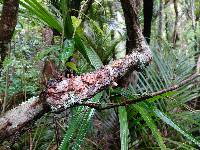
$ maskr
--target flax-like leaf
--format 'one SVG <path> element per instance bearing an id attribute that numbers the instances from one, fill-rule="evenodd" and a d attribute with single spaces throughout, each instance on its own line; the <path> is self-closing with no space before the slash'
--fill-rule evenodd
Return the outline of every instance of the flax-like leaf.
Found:
<path id="1" fill-rule="evenodd" d="M 127 114 L 126 109 L 123 105 L 123 107 L 119 107 L 118 109 L 118 113 L 120 125 L 120 138 L 121 146 L 121 150 L 128 150 L 128 138 L 129 134 L 128 125 Z"/>

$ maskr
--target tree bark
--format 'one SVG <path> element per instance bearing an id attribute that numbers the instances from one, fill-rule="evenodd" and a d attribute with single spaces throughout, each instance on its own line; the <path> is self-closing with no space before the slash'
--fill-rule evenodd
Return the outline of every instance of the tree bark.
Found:
<path id="1" fill-rule="evenodd" d="M 11 140 L 15 140 L 19 135 L 30 128 L 30 125 L 34 123 L 34 121 L 41 117 L 44 113 L 49 111 L 48 107 L 44 106 L 42 100 L 38 97 L 34 97 L 23 103 L 17 107 L 5 113 L 0 119 L 0 142 L 1 142 L 7 138 L 10 137 Z"/>
<path id="2" fill-rule="evenodd" d="M 137 32 L 134 32 L 137 30 L 139 22 L 138 23 L 137 12 L 138 14 L 137 10 L 137 6 L 135 1 L 129 0 L 120 0 L 121 2 L 122 7 L 124 14 L 126 27 L 127 33 L 127 38 L 128 36 L 126 43 L 126 48 L 127 54 L 131 54 L 129 53 L 132 52 L 133 48 L 136 48 L 136 45 L 140 44 L 138 42 L 142 36 L 137 34 Z"/>
<path id="3" fill-rule="evenodd" d="M 130 54 L 134 49 L 134 48 L 138 46 L 140 47 L 140 41 L 145 41 L 141 31 L 137 31 L 138 29 L 141 30 L 139 26 L 138 16 L 137 16 L 139 9 L 140 5 L 140 1 L 138 0 L 134 1 L 130 0 L 121 0 L 121 3 L 125 19 L 126 28 L 127 32 L 126 47 L 126 54 Z M 129 84 L 135 84 L 136 80 L 137 82 L 136 76 L 136 72 L 132 70 L 131 70 L 127 72 L 123 78 L 120 78 L 119 82 L 119 86 L 126 88 L 127 88 Z M 146 43 L 145 44 L 146 46 Z"/>
<path id="4" fill-rule="evenodd" d="M 15 28 L 17 21 L 17 17 L 19 5 L 19 0 L 4 0 L 3 2 L 3 6 L 1 18 L 0 23 L 0 68 L 2 68 L 2 64 L 5 58 L 8 54 L 9 50 L 9 44 L 11 41 Z"/>
<path id="5" fill-rule="evenodd" d="M 146 40 L 148 44 L 150 43 L 151 29 L 151 25 L 153 13 L 153 0 L 144 0 L 143 2 L 143 6 L 144 22 L 144 27 L 143 34 L 146 39 Z"/>

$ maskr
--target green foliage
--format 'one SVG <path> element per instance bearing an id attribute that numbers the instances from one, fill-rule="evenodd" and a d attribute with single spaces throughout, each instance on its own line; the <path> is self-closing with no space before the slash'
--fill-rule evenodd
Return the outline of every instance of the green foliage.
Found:
<path id="1" fill-rule="evenodd" d="M 99 26 L 98 23 L 92 20 L 90 20 L 89 23 L 86 23 L 87 29 L 85 33 L 84 34 L 84 42 L 91 47 L 91 49 L 97 53 L 101 59 L 104 64 L 108 63 L 111 59 L 117 45 L 123 38 L 122 37 L 118 38 L 112 40 L 111 36 L 112 32 L 113 31 L 109 29 L 108 24 L 105 24 L 102 30 Z"/>
<path id="2" fill-rule="evenodd" d="M 74 27 L 74 28 L 78 28 L 80 26 L 81 20 L 77 19 L 76 17 L 72 16 L 72 20 L 71 17 L 69 15 L 69 11 L 67 10 L 68 2 L 68 1 L 63 0 L 62 3 L 63 9 L 62 7 L 63 28 L 61 25 L 60 21 L 44 7 L 35 0 L 32 2 L 31 2 L 28 0 L 24 2 L 26 2 L 27 3 L 21 2 L 21 5 L 34 14 L 44 22 L 52 28 L 55 29 L 61 33 L 63 33 L 63 36 L 68 39 L 64 41 L 64 46 L 65 48 L 65 44 L 68 40 L 69 39 L 74 38 L 75 46 L 75 48 L 79 50 L 88 61 L 94 68 L 99 67 L 103 64 L 100 63 L 100 59 L 99 57 L 93 49 L 91 49 L 90 45 L 88 45 L 86 46 L 83 42 L 81 38 L 81 36 L 83 33 L 83 31 L 79 30 L 78 34 L 74 34 L 73 36 L 75 37 L 71 37 L 74 32 L 73 25 Z M 113 51 L 114 50 L 114 46 L 111 50 Z M 65 60 L 67 57 L 66 58 L 64 53 Z M 38 5 L 38 7 L 35 6 Z M 95 67 L 94 65 L 95 63 Z"/>
<path id="3" fill-rule="evenodd" d="M 71 120 L 69 121 L 69 125 L 66 132 L 62 142 L 59 149 L 62 150 L 70 149 L 74 149 L 78 150 L 83 142 L 86 134 L 88 130 L 88 128 L 91 122 L 92 117 L 94 114 L 95 109 L 93 109 L 86 107 L 85 107 L 82 106 L 77 109 L 73 110 L 76 112 L 72 117 L 71 115 Z M 90 100 L 93 102 L 98 102 L 100 99 L 102 95 L 102 93 L 99 93 Z"/>
<path id="4" fill-rule="evenodd" d="M 166 148 L 165 143 L 164 145 L 164 141 L 153 120 L 150 115 L 149 116 L 148 110 L 145 109 L 145 105 L 142 103 L 138 104 L 136 104 L 133 106 L 141 115 L 141 116 L 145 121 L 148 127 L 150 128 L 153 135 L 159 145 L 160 149 L 165 150 Z"/>
<path id="5" fill-rule="evenodd" d="M 180 126 L 179 122 L 184 115 L 179 115 L 180 118 L 175 118 L 176 114 L 174 113 L 176 109 L 180 109 L 181 112 L 188 112 L 181 108 L 186 105 L 185 103 L 191 101 L 195 96 L 199 95 L 199 87 L 192 83 L 183 87 L 179 90 L 175 92 L 168 92 L 164 94 L 148 99 L 145 103 L 139 103 L 128 108 L 128 120 L 134 120 L 132 124 L 129 125 L 129 130 L 139 136 L 143 136 L 149 140 L 149 136 L 143 134 L 144 130 L 148 134 L 148 129 L 144 128 L 145 124 L 141 126 L 141 120 L 145 121 L 147 126 L 151 129 L 152 133 L 159 145 L 161 149 L 165 148 L 164 144 L 167 140 L 163 137 L 161 137 L 159 130 L 162 132 L 173 132 L 173 140 L 177 142 L 182 139 L 181 135 L 199 146 L 199 141 L 191 135 L 191 131 L 192 122 L 197 121 L 190 118 L 189 127 L 185 128 L 187 126 L 178 127 Z M 142 95 L 158 91 L 168 87 L 174 84 L 177 84 L 192 74 L 195 65 L 191 55 L 181 55 L 174 52 L 170 51 L 170 56 L 168 51 L 164 53 L 165 59 L 163 58 L 162 53 L 154 52 L 153 64 L 149 67 L 142 73 L 138 73 L 138 84 L 135 86 L 130 86 L 128 93 L 130 93 L 130 88 L 132 91 L 134 96 L 140 94 Z M 159 128 L 165 126 L 158 120 L 154 117 L 159 117 L 162 121 L 173 128 L 178 132 L 175 136 L 173 131 L 163 128 Z M 167 113 L 173 118 L 178 121 L 176 124 L 173 120 L 164 114 Z M 133 126 L 137 126 L 137 130 L 133 132 Z M 134 111 L 136 110 L 140 113 L 141 117 Z M 151 142 L 149 143 L 146 141 L 147 146 L 152 144 Z M 132 139 L 134 142 L 134 137 L 132 134 Z M 184 144 L 183 147 L 184 147 L 188 144 Z M 137 135 L 135 138 L 138 139 Z M 190 131 L 189 133 L 185 131 Z"/>
<path id="6" fill-rule="evenodd" d="M 60 52 L 59 57 L 62 63 L 65 64 L 69 58 L 71 56 L 72 56 L 75 49 L 75 45 L 74 40 L 70 40 L 66 39 L 63 44 L 63 50 Z"/>
<path id="7" fill-rule="evenodd" d="M 41 5 L 42 4 L 36 1 L 38 0 L 31 0 L 33 1 L 27 0 L 23 0 L 25 1 L 20 1 L 20 5 L 21 5 L 35 15 L 40 19 L 50 26 L 51 27 L 55 29 L 60 32 L 62 32 L 62 28 L 63 28 L 60 21 L 49 11 Z"/>
<path id="8" fill-rule="evenodd" d="M 177 127 L 179 126 L 175 124 L 177 123 L 175 123 L 167 116 L 162 112 L 160 110 L 156 109 L 154 111 L 156 115 L 157 116 L 167 124 L 169 125 L 179 132 L 180 133 L 184 135 L 182 136 L 184 136 L 189 140 L 193 142 L 200 147 L 200 142 L 184 131 L 179 127 Z"/>
<path id="9" fill-rule="evenodd" d="M 121 150 L 128 150 L 128 138 L 129 134 L 128 125 L 127 115 L 126 108 L 124 107 L 119 107 L 118 110 L 119 117 L 120 127 L 120 138 L 121 146 Z"/>

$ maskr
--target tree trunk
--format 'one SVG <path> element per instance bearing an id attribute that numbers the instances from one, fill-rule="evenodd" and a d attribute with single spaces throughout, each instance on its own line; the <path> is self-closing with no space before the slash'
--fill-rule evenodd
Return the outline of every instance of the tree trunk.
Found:
<path id="1" fill-rule="evenodd" d="M 143 34 L 146 39 L 146 40 L 149 45 L 150 41 L 151 29 L 151 25 L 153 13 L 153 0 L 144 0 L 143 2 L 143 6 L 144 22 L 144 27 Z"/>
<path id="2" fill-rule="evenodd" d="M 132 52 L 133 48 L 136 48 L 136 45 L 138 45 L 138 39 L 140 39 L 140 38 L 136 31 L 136 28 L 138 28 L 138 24 L 137 9 L 136 2 L 131 0 L 121 0 L 121 3 L 124 14 L 126 27 L 127 33 L 127 38 L 128 36 L 126 43 L 126 48 L 127 52 L 125 53 L 130 54 L 128 53 Z"/>
<path id="3" fill-rule="evenodd" d="M 138 0 L 134 1 L 130 0 L 121 0 L 121 3 L 124 14 L 126 27 L 127 32 L 126 49 L 126 54 L 130 54 L 133 50 L 135 48 L 139 46 L 139 47 L 141 46 L 139 41 L 145 41 L 143 35 L 137 33 L 142 33 L 137 31 L 139 29 L 140 31 L 139 23 L 137 15 L 139 10 L 140 5 L 140 1 Z M 126 88 L 127 88 L 129 84 L 135 84 L 137 80 L 136 76 L 136 71 L 134 71 L 130 70 L 124 77 L 119 80 L 119 86 Z"/>
<path id="4" fill-rule="evenodd" d="M 17 21 L 17 17 L 19 5 L 19 0 L 4 0 L 3 2 L 3 6 L 1 18 L 0 23 L 0 68 L 2 68 L 2 64 L 6 56 L 8 55 L 9 51 L 9 44 L 11 41 L 15 28 Z"/>

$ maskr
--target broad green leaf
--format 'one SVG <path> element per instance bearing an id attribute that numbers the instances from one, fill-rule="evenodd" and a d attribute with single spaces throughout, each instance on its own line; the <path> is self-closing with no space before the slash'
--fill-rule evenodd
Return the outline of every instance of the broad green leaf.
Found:
<path id="1" fill-rule="evenodd" d="M 100 68 L 103 64 L 101 60 L 95 51 L 91 48 L 86 47 L 85 45 L 78 34 L 76 34 L 75 37 L 75 46 L 81 53 L 92 66 L 96 69 Z"/>
<path id="2" fill-rule="evenodd" d="M 88 130 L 89 126 L 91 122 L 91 120 L 95 112 L 95 109 L 91 108 L 87 108 L 88 110 L 88 112 L 86 114 L 86 118 L 84 118 L 83 122 L 78 134 L 77 134 L 75 143 L 72 148 L 72 149 L 77 150 L 78 150 L 82 147 L 80 147 L 84 141 L 85 136 Z M 91 99 L 92 102 L 99 102 L 99 101 L 102 96 L 103 92 L 100 92 Z"/>
<path id="3" fill-rule="evenodd" d="M 27 9 L 29 11 L 34 14 L 40 19 L 51 27 L 55 29 L 61 33 L 63 29 L 63 28 L 60 21 L 50 12 L 38 2 L 36 1 L 38 0 L 24 0 L 24 2 L 22 1 L 20 1 L 20 5 Z"/>
<path id="4" fill-rule="evenodd" d="M 102 65 L 103 67 L 103 64 L 101 60 L 95 51 L 91 48 L 85 48 L 86 52 L 87 55 L 92 66 L 96 69 L 99 69 Z"/>
<path id="5" fill-rule="evenodd" d="M 70 56 L 72 56 L 75 48 L 74 49 L 75 45 L 74 40 L 72 40 L 66 39 L 63 44 L 63 50 L 59 55 L 59 59 L 63 62 L 61 63 L 65 64 Z"/>
<path id="6" fill-rule="evenodd" d="M 65 38 L 71 39 L 73 35 L 74 31 L 74 30 L 70 14 L 69 15 L 70 11 L 69 9 L 70 1 L 68 0 L 61 0 L 62 13 L 63 25 L 63 31 L 62 31 L 64 35 L 64 39 Z"/>
<path id="7" fill-rule="evenodd" d="M 72 149 L 77 150 L 81 148 L 80 146 L 81 146 L 84 141 L 85 137 L 85 134 L 86 136 L 88 130 L 91 123 L 91 120 L 94 114 L 95 110 L 93 109 L 88 109 L 88 112 L 86 113 L 84 118 L 80 127 L 79 126 L 80 130 L 78 132 L 76 136 L 76 140 L 74 144 L 73 145 Z"/>
<path id="8" fill-rule="evenodd" d="M 77 68 L 75 63 L 71 62 L 67 62 L 66 65 L 68 67 L 77 72 L 78 72 Z"/>
<path id="9" fill-rule="evenodd" d="M 71 118 L 69 122 L 69 126 L 66 132 L 59 148 L 59 150 L 67 150 L 69 146 L 71 140 L 74 136 L 74 133 L 75 135 L 77 129 L 78 129 L 81 124 L 81 120 L 80 122 L 82 116 L 81 113 L 83 111 L 83 107 L 81 107 L 75 112 L 78 114 L 80 114 L 75 117 Z"/>
<path id="10" fill-rule="evenodd" d="M 72 21 L 73 25 L 74 28 L 78 28 L 80 25 L 82 20 L 75 17 L 76 16 L 71 16 Z"/>

